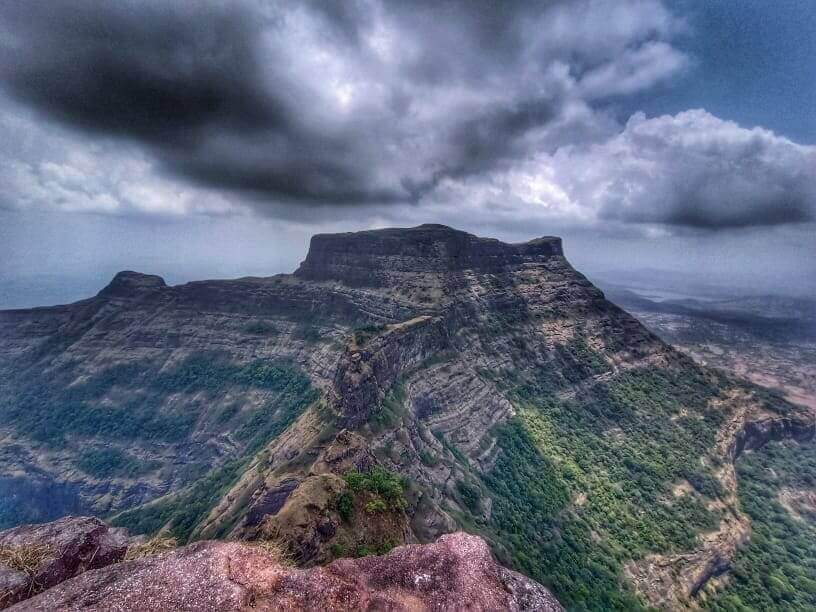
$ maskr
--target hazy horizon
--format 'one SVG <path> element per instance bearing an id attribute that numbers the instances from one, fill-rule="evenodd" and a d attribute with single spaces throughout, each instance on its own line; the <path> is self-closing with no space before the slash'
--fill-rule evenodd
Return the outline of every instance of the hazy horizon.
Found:
<path id="1" fill-rule="evenodd" d="M 290 232 L 284 245 L 245 244 L 227 259 L 197 258 L 194 253 L 184 258 L 165 256 L 146 257 L 140 253 L 128 252 L 117 258 L 107 254 L 87 262 L 85 267 L 75 260 L 45 263 L 42 267 L 33 267 L 28 271 L 0 271 L 0 309 L 28 308 L 68 303 L 90 297 L 106 286 L 117 272 L 128 270 L 159 275 L 170 285 L 202 280 L 231 279 L 249 276 L 262 277 L 292 273 L 305 257 L 312 231 Z M 698 298 L 713 296 L 724 298 L 769 295 L 789 297 L 812 297 L 816 289 L 816 274 L 809 276 L 804 273 L 797 279 L 781 276 L 774 282 L 758 282 L 753 272 L 761 268 L 763 262 L 756 258 L 748 271 L 711 269 L 703 260 L 712 258 L 711 254 L 697 254 L 697 270 L 688 265 L 672 268 L 659 266 L 672 263 L 653 258 L 639 265 L 646 247 L 633 247 L 628 254 L 612 245 L 605 247 L 618 258 L 599 257 L 597 236 L 564 237 L 565 255 L 572 265 L 598 285 L 617 285 L 632 288 L 640 287 L 676 293 Z M 773 279 L 773 273 L 766 272 L 758 280 Z M 505 241 L 516 242 L 526 240 L 513 235 Z M 481 233 L 484 237 L 497 237 Z"/>

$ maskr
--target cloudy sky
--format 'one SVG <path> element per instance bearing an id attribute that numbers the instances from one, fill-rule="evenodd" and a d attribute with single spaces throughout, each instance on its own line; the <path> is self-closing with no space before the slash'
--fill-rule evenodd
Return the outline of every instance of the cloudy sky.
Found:
<path id="1" fill-rule="evenodd" d="M 295 2 L 151 0 L 30 0 L 0 3 L 0 280 L 39 283 L 44 301 L 83 291 L 123 268 L 163 274 L 169 281 L 287 272 L 301 260 L 313 232 L 438 222 L 513 241 L 550 233 L 564 236 L 568 258 L 591 276 L 622 269 L 650 269 L 699 274 L 711 281 L 766 291 L 804 292 L 816 289 L 816 14 L 812 0 L 549 0 L 541 2 L 505 0 Z"/>

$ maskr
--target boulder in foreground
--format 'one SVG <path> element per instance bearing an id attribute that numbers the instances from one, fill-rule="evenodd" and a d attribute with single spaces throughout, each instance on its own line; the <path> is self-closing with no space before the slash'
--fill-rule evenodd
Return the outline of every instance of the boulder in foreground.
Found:
<path id="1" fill-rule="evenodd" d="M 83 517 L 66 517 L 50 523 L 20 526 L 0 533 L 0 609 L 22 600 L 32 594 L 49 588 L 90 569 L 101 568 L 122 559 L 127 551 L 128 539 L 124 529 L 110 528 L 97 518 Z"/>
<path id="2" fill-rule="evenodd" d="M 138 610 L 142 611 L 316 610 L 442 610 L 452 609 L 561 611 L 561 606 L 544 586 L 496 564 L 486 543 L 479 537 L 457 533 L 442 536 L 434 544 L 402 546 L 385 556 L 338 560 L 326 566 L 302 570 L 283 566 L 260 547 L 236 542 L 200 542 L 165 553 L 115 565 L 76 577 L 16 606 L 12 610 Z"/>

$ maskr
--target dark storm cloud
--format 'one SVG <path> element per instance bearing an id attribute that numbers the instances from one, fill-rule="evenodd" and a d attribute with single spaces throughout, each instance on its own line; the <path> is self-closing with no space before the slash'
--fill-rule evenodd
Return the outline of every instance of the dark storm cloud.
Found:
<path id="1" fill-rule="evenodd" d="M 320 134 L 298 120 L 297 101 L 290 98 L 283 77 L 274 83 L 276 58 L 266 58 L 265 72 L 260 68 L 259 41 L 262 20 L 247 4 L 98 2 L 35 1 L 3 4 L 1 16 L 12 36 L 0 67 L 4 84 L 15 97 L 64 122 L 89 130 L 142 141 L 155 149 L 167 166 L 207 184 L 267 192 L 297 199 L 351 201 L 395 197 L 392 193 L 370 192 L 365 167 L 356 167 L 352 148 L 341 139 Z M 247 154 L 261 137 L 268 152 L 262 159 Z"/>
<path id="2" fill-rule="evenodd" d="M 446 136 L 446 145 L 439 163 L 439 167 L 429 179 L 419 183 L 404 182 L 417 199 L 434 188 L 445 178 L 462 178 L 490 171 L 504 163 L 526 156 L 531 148 L 524 140 L 524 136 L 549 123 L 557 114 L 557 101 L 550 99 L 536 99 L 518 103 L 507 107 L 490 109 L 482 115 L 467 119 L 453 126 Z"/>
<path id="3" fill-rule="evenodd" d="M 722 189 L 715 185 L 712 190 L 705 185 L 699 185 L 699 190 L 691 189 L 683 189 L 669 199 L 674 205 L 664 211 L 647 212 L 643 211 L 607 214 L 606 218 L 617 218 L 628 222 L 645 223 L 656 223 L 700 229 L 712 230 L 803 223 L 815 220 L 813 195 L 794 187 L 777 194 L 761 193 L 742 202 L 738 206 L 733 205 L 733 193 L 727 189 Z"/>
<path id="4" fill-rule="evenodd" d="M 388 102 L 350 117 L 331 107 L 302 112 L 321 103 L 297 79 L 312 83 L 322 75 L 293 75 L 283 64 L 287 57 L 262 54 L 262 35 L 276 36 L 289 26 L 281 15 L 251 4 L 148 2 L 99 3 L 88 0 L 37 0 L 21 3 L 4 3 L 0 11 L 8 39 L 0 69 L 5 88 L 16 98 L 69 125 L 141 142 L 149 146 L 170 170 L 205 184 L 302 202 L 339 203 L 414 201 L 442 178 L 484 171 L 506 158 L 526 153 L 521 146 L 525 133 L 543 124 L 556 114 L 551 100 L 472 109 L 471 114 L 427 125 L 435 134 L 408 158 L 398 151 L 415 129 L 404 116 L 413 106 L 410 78 L 431 80 L 432 64 L 460 79 L 484 79 L 493 58 L 484 43 L 493 38 L 495 54 L 503 56 L 521 44 L 514 35 L 522 4 L 510 3 L 494 10 L 486 2 L 445 7 L 441 24 L 428 6 L 409 10 L 398 3 L 386 9 L 400 29 L 429 28 L 417 59 L 402 67 L 402 74 L 390 81 L 372 75 L 373 82 L 388 90 Z M 369 20 L 367 3 L 315 3 L 310 4 L 321 33 L 352 48 L 360 44 Z M 459 54 L 449 55 L 447 40 L 452 40 Z M 366 70 L 370 65 L 361 58 L 354 70 Z"/>
<path id="5" fill-rule="evenodd" d="M 8 142 L 0 151 L 0 178 L 8 188 L 0 196 L 0 207 L 45 203 L 68 210 L 121 211 L 227 211 L 247 206 L 284 219 L 347 213 L 337 205 L 381 205 L 420 204 L 459 211 L 466 207 L 486 223 L 536 216 L 715 229 L 803 222 L 814 218 L 813 151 L 765 131 L 747 130 L 699 111 L 620 124 L 601 108 L 602 100 L 646 90 L 686 69 L 688 60 L 670 41 L 681 26 L 660 0 L 495 1 L 491 0 L 306 2 L 143 0 L 31 0 L 0 3 L 0 82 L 12 99 L 67 127 L 59 132 L 20 121 L 0 122 L 0 134 Z"/>
<path id="6" fill-rule="evenodd" d="M 255 41 L 258 30 L 247 14 L 211 4 L 174 5 L 156 3 L 138 6 L 131 2 L 102 3 L 90 1 L 34 1 L 3 3 L 2 16 L 11 36 L 2 65 L 3 81 L 12 94 L 52 115 L 88 129 L 118 134 L 153 142 L 177 144 L 194 141 L 197 131 L 216 124 L 236 130 L 249 130 L 286 124 L 283 106 L 265 93 L 260 84 Z"/>
<path id="7" fill-rule="evenodd" d="M 213 3 L 109 3 L 47 1 L 3 4 L 1 16 L 12 36 L 1 64 L 4 85 L 15 97 L 64 122 L 89 130 L 134 139 L 152 146 L 168 167 L 208 184 L 267 192 L 296 199 L 354 201 L 374 198 L 393 199 L 395 194 L 370 187 L 366 167 L 356 167 L 353 142 L 322 134 L 300 120 L 296 106 L 307 101 L 294 99 L 283 76 L 275 82 L 274 56 L 262 70 L 259 55 L 260 17 L 247 4 L 225 5 Z M 262 156 L 250 154 L 260 138 L 268 152 Z"/>

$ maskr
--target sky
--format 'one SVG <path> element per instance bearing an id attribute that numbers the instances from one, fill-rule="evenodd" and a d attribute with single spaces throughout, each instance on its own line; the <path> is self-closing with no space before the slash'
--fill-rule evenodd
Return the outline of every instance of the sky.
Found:
<path id="1" fill-rule="evenodd" d="M 741 290 L 798 294 L 816 291 L 816 5 L 810 0 L 673 0 L 419 1 L 351 0 L 344 2 L 133 0 L 31 0 L 0 3 L 0 308 L 83 298 L 123 268 L 163 275 L 169 282 L 289 272 L 303 259 L 312 233 L 437 222 L 510 241 L 560 234 L 571 263 L 594 278 L 638 268 L 693 277 Z"/>

